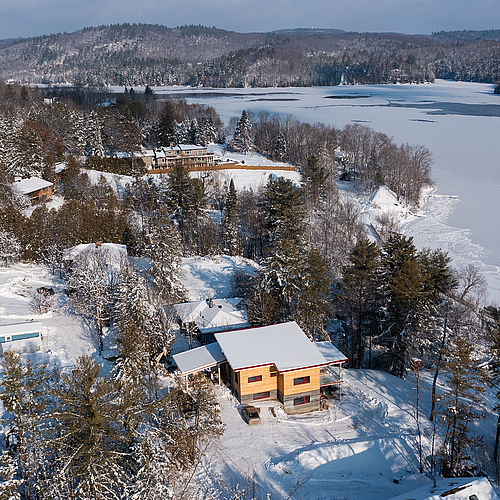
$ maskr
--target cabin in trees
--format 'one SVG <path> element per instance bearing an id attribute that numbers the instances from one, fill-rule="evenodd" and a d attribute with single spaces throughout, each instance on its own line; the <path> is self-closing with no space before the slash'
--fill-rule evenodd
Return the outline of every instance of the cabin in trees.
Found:
<path id="1" fill-rule="evenodd" d="M 228 299 L 209 299 L 201 301 L 196 301 L 178 304 L 174 306 L 176 312 L 177 318 L 182 330 L 189 334 L 196 334 L 201 342 L 205 344 L 216 340 L 212 335 L 217 332 L 247 328 L 251 327 L 247 316 L 246 311 L 240 308 L 241 298 L 230 298 Z"/>
<path id="2" fill-rule="evenodd" d="M 0 325 L 0 357 L 6 351 L 14 350 L 18 353 L 33 353 L 41 349 L 41 343 L 42 321 L 32 321 L 28 322 L 4 325 Z"/>
<path id="3" fill-rule="evenodd" d="M 293 414 L 308 412 L 319 409 L 322 390 L 332 386 L 340 386 L 343 381 L 342 364 L 348 360 L 340 351 L 329 342 L 312 343 L 294 321 L 281 324 L 219 333 L 215 334 L 216 342 L 193 350 L 174 355 L 173 358 L 183 376 L 217 368 L 220 380 L 228 382 L 242 404 L 253 404 L 268 400 L 280 400 L 286 413 Z"/>
<path id="4" fill-rule="evenodd" d="M 172 142 L 169 147 L 160 147 L 152 151 L 153 157 L 150 152 L 146 152 L 142 158 L 150 174 L 156 173 L 164 173 L 169 171 L 175 166 L 182 166 L 194 170 L 202 170 L 210 167 L 214 165 L 214 154 L 208 151 L 206 147 L 195 145 L 180 145 L 174 146 Z"/>
<path id="5" fill-rule="evenodd" d="M 26 196 L 30 199 L 32 205 L 36 205 L 42 202 L 49 200 L 52 196 L 52 189 L 53 183 L 37 177 L 31 177 L 31 178 L 18 181 L 14 183 L 14 187 L 17 191 Z"/>

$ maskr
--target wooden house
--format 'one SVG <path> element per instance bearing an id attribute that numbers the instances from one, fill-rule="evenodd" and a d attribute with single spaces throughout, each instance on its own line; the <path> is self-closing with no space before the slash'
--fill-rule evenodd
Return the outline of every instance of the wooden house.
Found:
<path id="1" fill-rule="evenodd" d="M 320 409 L 321 389 L 334 385 L 339 385 L 343 382 L 341 366 L 348 359 L 329 342 L 312 343 L 294 321 L 281 324 L 219 333 L 215 333 L 216 343 L 173 356 L 181 374 L 185 376 L 217 366 L 219 377 L 229 383 L 242 404 L 251 404 L 269 400 L 279 400 L 288 414 L 301 413 Z M 198 359 L 204 359 L 202 364 Z"/>
<path id="2" fill-rule="evenodd" d="M 53 183 L 37 177 L 31 177 L 31 178 L 18 181 L 13 183 L 13 185 L 16 190 L 30 199 L 32 205 L 36 205 L 41 202 L 48 201 L 52 196 L 52 189 Z"/>
<path id="3" fill-rule="evenodd" d="M 9 350 L 14 350 L 18 353 L 32 353 L 41 349 L 41 343 L 42 321 L 32 321 L 28 322 L 4 325 L 0 325 L 0 355 Z"/>
<path id="4" fill-rule="evenodd" d="M 172 144 L 168 147 L 162 147 L 154 149 L 154 158 L 144 162 L 148 167 L 148 173 L 153 174 L 170 172 L 172 168 L 179 165 L 194 170 L 202 170 L 210 167 L 214 165 L 214 153 L 208 152 L 207 147 L 195 145 L 179 145 L 175 146 Z"/>

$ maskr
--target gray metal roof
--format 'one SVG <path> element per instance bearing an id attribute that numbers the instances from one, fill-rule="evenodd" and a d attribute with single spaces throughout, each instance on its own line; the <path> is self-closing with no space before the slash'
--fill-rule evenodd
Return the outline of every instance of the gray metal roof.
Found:
<path id="1" fill-rule="evenodd" d="M 226 358 L 222 352 L 218 343 L 214 341 L 214 343 L 177 354 L 172 356 L 182 375 L 187 375 L 201 371 L 212 367 L 226 360 Z"/>

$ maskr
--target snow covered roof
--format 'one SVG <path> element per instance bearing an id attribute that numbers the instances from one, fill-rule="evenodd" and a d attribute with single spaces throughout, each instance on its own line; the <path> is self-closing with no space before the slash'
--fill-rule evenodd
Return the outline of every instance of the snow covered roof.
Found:
<path id="1" fill-rule="evenodd" d="M 167 151 L 196 150 L 205 150 L 206 148 L 207 147 L 196 145 L 186 144 L 182 144 L 180 145 L 164 147 L 161 148 L 162 150 Z"/>
<path id="2" fill-rule="evenodd" d="M 98 248 L 108 263 L 114 267 L 120 269 L 122 264 L 123 260 L 127 258 L 127 250 L 126 245 L 110 243 L 90 243 L 86 244 L 80 244 L 64 250 L 63 255 L 63 260 L 68 261 L 72 261 L 81 255 L 93 255 Z"/>
<path id="3" fill-rule="evenodd" d="M 217 364 L 226 360 L 226 358 L 222 352 L 219 343 L 216 342 L 200 347 L 174 355 L 173 358 L 182 375 L 188 375 L 217 365 Z"/>
<path id="4" fill-rule="evenodd" d="M 233 370 L 237 371 L 247 368 L 275 364 L 279 372 L 283 372 L 316 366 L 324 366 L 330 364 L 295 322 L 286 323 L 215 334 L 216 339 Z"/>
<path id="5" fill-rule="evenodd" d="M 211 308 L 209 301 L 198 301 L 179 304 L 174 306 L 177 314 L 183 323 L 194 322 L 199 329 L 201 333 L 210 333 L 251 327 L 245 312 L 237 309 L 237 305 L 241 302 L 241 298 L 233 298 L 231 299 L 216 299 L 212 300 L 213 305 Z"/>
<path id="6" fill-rule="evenodd" d="M 42 321 L 32 321 L 28 322 L 20 323 L 4 325 L 0 325 L 0 336 L 22 334 L 24 334 L 41 332 L 42 328 Z"/>
<path id="7" fill-rule="evenodd" d="M 29 194 L 35 192 L 53 185 L 53 183 L 37 177 L 30 177 L 32 178 L 22 180 L 13 184 L 18 191 L 23 194 Z"/>
<path id="8" fill-rule="evenodd" d="M 437 487 L 427 486 L 414 490 L 392 498 L 391 500 L 442 500 L 444 497 L 447 500 L 468 500 L 474 498 L 478 500 L 497 500 L 499 498 L 493 489 L 487 478 L 482 477 L 480 478 L 470 477 L 468 478 L 455 478 L 445 479 L 437 481 Z"/>
<path id="9" fill-rule="evenodd" d="M 55 163 L 54 167 L 56 174 L 58 174 L 65 170 L 66 170 L 67 167 L 65 163 L 63 162 L 57 162 L 59 163 Z"/>
<path id="10" fill-rule="evenodd" d="M 347 362 L 348 358 L 338 349 L 334 345 L 327 341 L 321 341 L 323 342 L 318 342 L 314 344 L 318 350 L 329 363 L 334 363 Z"/>

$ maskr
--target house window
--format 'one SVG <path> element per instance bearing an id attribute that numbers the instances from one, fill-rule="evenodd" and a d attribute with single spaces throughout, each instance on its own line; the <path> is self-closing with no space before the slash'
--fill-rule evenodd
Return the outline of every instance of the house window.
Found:
<path id="1" fill-rule="evenodd" d="M 257 393 L 253 394 L 253 400 L 263 399 L 265 398 L 269 398 L 270 396 L 270 391 L 266 391 L 266 392 Z"/>
<path id="2" fill-rule="evenodd" d="M 256 376 L 248 377 L 248 383 L 256 382 L 261 381 L 262 381 L 262 375 L 258 375 Z"/>
<path id="3" fill-rule="evenodd" d="M 295 378 L 294 380 L 294 385 L 298 385 L 310 383 L 310 376 L 306 376 L 304 377 Z"/>
<path id="4" fill-rule="evenodd" d="M 293 403 L 294 406 L 306 404 L 310 403 L 310 396 L 301 396 L 303 397 L 294 398 Z"/>
<path id="5" fill-rule="evenodd" d="M 270 373 L 270 377 L 275 377 L 277 376 L 277 372 L 275 371 L 271 372 Z"/>
<path id="6" fill-rule="evenodd" d="M 234 379 L 237 384 L 239 384 L 239 374 L 238 372 L 234 372 Z"/>

